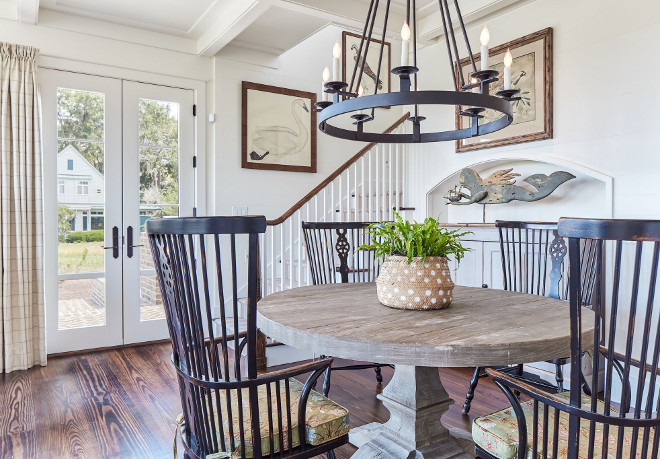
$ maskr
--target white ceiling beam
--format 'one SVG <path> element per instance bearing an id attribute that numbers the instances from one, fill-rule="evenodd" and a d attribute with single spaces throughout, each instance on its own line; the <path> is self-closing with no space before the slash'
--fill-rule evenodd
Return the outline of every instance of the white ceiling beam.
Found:
<path id="1" fill-rule="evenodd" d="M 39 0 L 17 0 L 17 14 L 19 22 L 24 23 L 36 25 L 38 21 L 39 5 Z"/>
<path id="2" fill-rule="evenodd" d="M 361 33 L 362 33 L 368 10 L 368 4 L 351 0 L 277 0 L 276 6 L 311 16 L 326 20 L 335 25 Z M 388 26 L 387 39 L 400 39 L 400 28 L 403 21 L 403 16 L 392 6 L 388 21 Z M 386 8 L 382 7 L 379 10 L 379 16 L 376 22 L 372 36 L 374 38 L 381 38 L 383 30 L 383 23 L 382 12 Z"/>
<path id="3" fill-rule="evenodd" d="M 466 27 L 475 22 L 480 21 L 497 14 L 502 14 L 512 9 L 535 0 L 473 0 L 470 2 L 461 3 L 461 11 Z M 432 41 L 444 36 L 444 30 L 441 15 L 439 9 L 419 21 L 420 34 L 419 35 L 423 40 Z M 451 4 L 450 11 L 453 19 L 452 26 L 455 29 L 459 28 L 456 12 Z"/>
<path id="4" fill-rule="evenodd" d="M 214 3 L 215 8 L 207 12 L 207 16 L 213 19 L 204 21 L 208 23 L 205 32 L 203 32 L 197 42 L 197 50 L 199 55 L 208 56 L 214 56 L 237 36 L 267 11 L 273 5 L 274 0 L 225 0 Z"/>

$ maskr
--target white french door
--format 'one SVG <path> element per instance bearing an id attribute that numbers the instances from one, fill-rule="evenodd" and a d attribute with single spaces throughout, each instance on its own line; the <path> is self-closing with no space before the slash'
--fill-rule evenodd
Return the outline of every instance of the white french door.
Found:
<path id="1" fill-rule="evenodd" d="M 43 69 L 41 75 L 44 163 L 46 250 L 45 264 L 46 276 L 47 347 L 50 353 L 105 347 L 167 338 L 167 330 L 162 303 L 145 232 L 145 223 L 150 218 L 169 216 L 192 216 L 194 204 L 194 152 L 193 91 L 62 71 Z"/>

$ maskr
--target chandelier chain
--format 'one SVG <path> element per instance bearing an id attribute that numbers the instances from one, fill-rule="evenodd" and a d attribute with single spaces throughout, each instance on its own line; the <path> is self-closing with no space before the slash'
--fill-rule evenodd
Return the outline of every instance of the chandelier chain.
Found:
<path id="1" fill-rule="evenodd" d="M 362 35 L 359 48 L 358 55 L 359 56 L 361 55 L 369 22 L 370 22 L 371 15 L 374 5 L 375 0 L 371 0 L 370 5 Z M 351 82 L 349 86 L 349 92 L 352 92 L 353 84 L 354 83 L 357 70 L 357 64 L 353 70 L 352 76 L 351 78 Z M 368 48 L 368 43 L 367 46 Z"/>

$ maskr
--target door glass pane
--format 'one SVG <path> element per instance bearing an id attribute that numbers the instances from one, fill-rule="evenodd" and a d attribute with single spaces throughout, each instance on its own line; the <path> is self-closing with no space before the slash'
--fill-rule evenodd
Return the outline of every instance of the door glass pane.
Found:
<path id="1" fill-rule="evenodd" d="M 138 139 L 140 186 L 140 241 L 134 243 L 143 244 L 139 251 L 140 263 L 140 320 L 164 319 L 165 315 L 147 238 L 145 224 L 148 219 L 179 215 L 179 104 L 175 103 L 145 99 L 139 99 L 139 120 Z"/>
<path id="2" fill-rule="evenodd" d="M 57 137 L 58 141 L 57 184 L 58 210 L 58 328 L 63 329 L 104 325 L 106 320 L 104 249 L 102 249 L 104 234 L 103 217 L 105 208 L 104 193 L 104 150 L 105 96 L 101 93 L 63 88 L 57 88 Z"/>

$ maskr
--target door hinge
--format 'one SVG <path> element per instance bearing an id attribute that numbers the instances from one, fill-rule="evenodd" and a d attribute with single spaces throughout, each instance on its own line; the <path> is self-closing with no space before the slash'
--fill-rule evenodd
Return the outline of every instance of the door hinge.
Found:
<path id="1" fill-rule="evenodd" d="M 195 156 L 197 155 L 193 156 L 193 160 L 192 162 L 193 168 L 196 168 L 197 166 L 197 156 Z"/>
<path id="2" fill-rule="evenodd" d="M 195 207 L 193 207 L 193 217 L 196 217 L 197 215 L 197 208 Z"/>
<path id="3" fill-rule="evenodd" d="M 193 116 L 196 116 L 196 104 L 193 104 Z"/>

